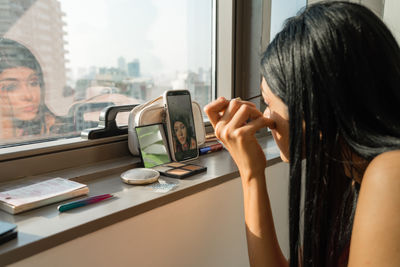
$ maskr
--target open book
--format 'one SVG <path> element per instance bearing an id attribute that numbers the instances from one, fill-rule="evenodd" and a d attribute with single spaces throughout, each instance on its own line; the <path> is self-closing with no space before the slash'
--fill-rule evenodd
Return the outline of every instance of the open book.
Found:
<path id="1" fill-rule="evenodd" d="M 88 194 L 89 189 L 86 185 L 63 178 L 54 178 L 30 185 L 21 187 L 7 191 L 0 192 L 0 209 L 12 214 L 16 214 L 25 211 L 71 198 L 83 195 Z"/>

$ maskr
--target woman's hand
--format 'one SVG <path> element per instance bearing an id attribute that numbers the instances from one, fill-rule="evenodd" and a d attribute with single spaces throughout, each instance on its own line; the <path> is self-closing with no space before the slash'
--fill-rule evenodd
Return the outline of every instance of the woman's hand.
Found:
<path id="1" fill-rule="evenodd" d="M 230 153 L 239 168 L 240 174 L 242 181 L 247 241 L 248 245 L 250 266 L 289 266 L 279 246 L 276 235 L 267 191 L 265 178 L 266 158 L 262 149 L 255 137 L 255 133 L 260 129 L 264 127 L 275 128 L 275 122 L 267 118 L 257 109 L 255 105 L 249 102 L 234 100 L 229 101 L 221 97 L 216 100 L 205 107 L 205 111 L 214 127 L 217 138 L 221 140 Z"/>
<path id="2" fill-rule="evenodd" d="M 261 147 L 255 137 L 255 133 L 263 127 L 274 127 L 274 122 L 264 116 L 256 107 L 253 103 L 234 99 L 229 101 L 221 97 L 209 104 L 204 108 L 205 112 L 208 116 L 215 131 L 216 136 L 227 148 L 239 169 L 242 179 L 249 179 L 253 177 L 263 177 L 266 166 L 266 157 Z"/>

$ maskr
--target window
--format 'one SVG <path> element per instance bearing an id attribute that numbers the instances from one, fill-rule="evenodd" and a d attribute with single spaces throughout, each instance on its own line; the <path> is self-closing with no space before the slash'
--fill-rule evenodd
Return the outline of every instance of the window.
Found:
<path id="1" fill-rule="evenodd" d="M 400 18 L 398 15 L 398 11 L 400 8 L 400 3 L 399 1 L 391 0 L 386 0 L 385 2 L 383 15 L 383 19 L 390 29 L 395 37 L 398 43 L 400 44 Z"/>
<path id="2" fill-rule="evenodd" d="M 271 0 L 271 21 L 270 40 L 272 41 L 276 34 L 281 30 L 286 19 L 290 17 L 294 16 L 303 8 L 307 5 L 307 0 Z"/>
<path id="3" fill-rule="evenodd" d="M 83 129 L 97 126 L 98 116 L 101 109 L 109 105 L 136 104 L 142 103 L 155 97 L 170 89 L 189 89 L 193 98 L 203 106 L 213 98 L 214 71 L 213 57 L 215 53 L 213 46 L 213 20 L 214 4 L 212 0 L 184 0 L 152 1 L 134 0 L 130 1 L 112 0 L 97 1 L 93 0 L 50 0 L 6 1 L 2 0 L 2 12 L 6 15 L 1 18 L 0 32 L 1 36 L 0 51 L 0 148 L 45 141 L 77 137 Z"/>
<path id="4" fill-rule="evenodd" d="M 127 136 L 110 137 L 97 140 L 85 140 L 79 137 L 66 136 L 53 136 L 53 140 L 44 136 L 33 144 L 34 136 L 28 136 L 29 145 L 22 138 L 15 140 L 0 138 L 0 181 L 4 182 L 26 177 L 32 177 L 46 175 L 57 176 L 59 172 L 67 172 L 76 177 L 77 171 L 82 175 L 97 176 L 99 172 L 107 171 L 121 165 L 138 161 L 130 156 L 127 143 Z M 211 98 L 222 96 L 229 98 L 233 98 L 234 78 L 234 70 L 233 65 L 234 61 L 235 11 L 235 2 L 230 0 L 210 0 L 210 12 L 205 19 L 199 18 L 200 14 L 186 20 L 188 21 L 197 18 L 202 21 L 203 26 L 211 25 L 210 36 L 211 44 L 199 44 L 205 46 L 210 45 L 211 55 L 206 56 L 210 58 L 211 72 Z M 18 18 L 24 16 L 26 10 L 31 10 L 31 5 L 35 3 L 47 3 L 47 1 L 38 1 L 28 0 L 23 2 L 30 4 L 25 6 L 18 5 L 20 1 L 6 0 L 0 0 L 0 8 L 2 3 L 7 9 L 14 7 L 13 14 L 18 14 Z M 0 20 L 8 23 L 0 23 L 0 37 L 6 37 L 11 28 L 16 24 L 16 19 L 0 17 Z M 65 58 L 66 66 L 70 68 L 70 51 L 71 41 L 68 37 L 57 40 L 53 40 L 54 44 L 63 43 L 65 52 L 69 55 Z M 59 3 L 58 8 L 62 12 L 64 17 L 60 22 L 63 26 L 63 31 L 68 32 L 68 25 L 67 14 L 60 1 L 52 1 L 52 3 Z M 75 94 L 75 88 L 66 86 L 59 95 L 68 95 L 71 99 Z M 29 28 L 20 28 L 14 31 L 14 35 L 30 36 Z M 47 51 L 53 51 L 57 48 L 42 42 L 34 49 L 43 49 Z M 31 38 L 37 41 L 41 37 L 37 34 Z M 46 94 L 46 100 L 55 99 Z M 86 12 L 95 12 L 94 7 Z M 28 48 L 32 48 L 32 46 L 23 42 Z M 100 168 L 90 168 L 93 164 Z M 46 60 L 40 57 L 41 63 Z M 2 112 L 2 106 L 0 102 L 0 112 Z M 42 6 L 40 13 L 44 13 Z M 46 4 L 50 9 L 51 5 Z M 97 2 L 93 5 L 97 7 Z M 196 8 L 192 4 L 192 9 Z M 46 91 L 54 90 L 50 88 Z M 73 91 L 73 95 L 68 94 Z M 185 5 L 187 9 L 189 4 Z"/>
<path id="5" fill-rule="evenodd" d="M 299 9 L 303 7 L 307 4 L 307 0 L 265 0 L 263 1 L 253 0 L 247 1 L 236 1 L 235 42 L 235 56 L 234 60 L 235 76 L 234 87 L 235 95 L 252 102 L 262 111 L 265 109 L 265 105 L 261 97 L 260 92 L 261 75 L 259 71 L 260 67 L 260 56 L 265 50 L 267 46 L 275 36 L 277 32 L 281 30 L 284 22 L 288 18 L 295 15 Z"/>

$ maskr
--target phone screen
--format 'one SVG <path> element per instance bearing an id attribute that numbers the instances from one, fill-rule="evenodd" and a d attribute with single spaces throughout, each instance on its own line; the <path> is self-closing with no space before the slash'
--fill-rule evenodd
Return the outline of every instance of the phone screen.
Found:
<path id="1" fill-rule="evenodd" d="M 168 111 L 170 120 L 170 127 L 172 136 L 172 140 L 173 152 L 177 161 L 180 161 L 188 159 L 197 157 L 198 153 L 197 146 L 197 142 L 194 122 L 192 110 L 192 105 L 189 91 L 184 90 L 180 91 L 178 90 L 168 92 L 166 98 L 168 107 Z"/>
<path id="2" fill-rule="evenodd" d="M 135 128 L 137 134 L 140 150 L 141 155 L 145 168 L 149 168 L 163 164 L 171 162 L 170 156 L 168 152 L 167 146 L 167 142 L 164 129 L 162 124 L 156 124 L 152 125 L 148 125 Z"/>

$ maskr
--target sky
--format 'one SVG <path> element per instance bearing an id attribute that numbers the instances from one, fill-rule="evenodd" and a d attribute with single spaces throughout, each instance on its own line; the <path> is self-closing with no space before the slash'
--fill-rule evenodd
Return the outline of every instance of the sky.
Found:
<path id="1" fill-rule="evenodd" d="M 293 16 L 297 14 L 298 11 L 302 8 L 306 6 L 307 2 L 307 0 L 273 0 L 271 4 L 271 36 L 270 40 L 272 40 L 279 31 L 281 30 L 286 19 Z"/>
<path id="2" fill-rule="evenodd" d="M 139 58 L 141 65 L 141 71 L 144 75 L 149 74 L 158 74 L 170 72 L 183 71 L 188 69 L 209 68 L 211 63 L 211 0 L 126 0 L 60 0 L 62 10 L 67 15 L 63 18 L 67 25 L 65 26 L 69 64 L 69 68 L 75 71 L 79 68 L 87 68 L 91 66 L 102 67 L 117 67 L 117 59 L 122 56 L 128 62 Z M 196 46 L 196 54 L 187 54 L 194 49 L 187 45 Z"/>
<path id="3" fill-rule="evenodd" d="M 173 73 L 190 69 L 196 71 L 200 68 L 209 69 L 211 65 L 211 0 L 69 0 L 60 0 L 61 8 L 66 15 L 64 19 L 67 24 L 65 28 L 67 34 L 65 38 L 68 42 L 67 46 L 69 63 L 68 67 L 75 72 L 80 68 L 99 67 L 117 67 L 118 58 L 122 56 L 128 62 L 139 58 L 142 76 L 152 76 L 167 73 Z M 271 40 L 282 27 L 285 19 L 296 14 L 300 9 L 306 5 L 306 0 L 272 0 Z"/>

